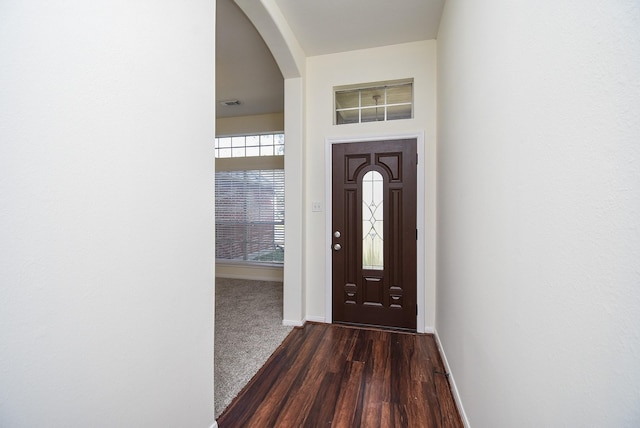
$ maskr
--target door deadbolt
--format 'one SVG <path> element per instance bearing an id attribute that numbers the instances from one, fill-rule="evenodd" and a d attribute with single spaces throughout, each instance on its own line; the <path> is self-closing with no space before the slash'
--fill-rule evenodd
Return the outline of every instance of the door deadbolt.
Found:
<path id="1" fill-rule="evenodd" d="M 339 251 L 341 249 L 341 245 L 338 243 L 336 243 L 333 247 L 333 248 L 335 251 Z"/>
<path id="2" fill-rule="evenodd" d="M 334 233 L 334 237 L 337 238 L 338 238 L 342 235 L 341 234 L 340 232 L 336 230 Z"/>

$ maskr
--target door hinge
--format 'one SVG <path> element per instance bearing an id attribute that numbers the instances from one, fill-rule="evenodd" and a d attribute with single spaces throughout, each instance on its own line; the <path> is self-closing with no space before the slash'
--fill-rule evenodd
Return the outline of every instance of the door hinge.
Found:
<path id="1" fill-rule="evenodd" d="M 419 163 L 418 158 L 418 154 L 416 154 L 416 165 Z"/>
<path id="2" fill-rule="evenodd" d="M 418 306 L 416 303 L 416 316 L 418 316 Z"/>
<path id="3" fill-rule="evenodd" d="M 416 240 L 418 240 L 418 229 L 416 229 Z"/>

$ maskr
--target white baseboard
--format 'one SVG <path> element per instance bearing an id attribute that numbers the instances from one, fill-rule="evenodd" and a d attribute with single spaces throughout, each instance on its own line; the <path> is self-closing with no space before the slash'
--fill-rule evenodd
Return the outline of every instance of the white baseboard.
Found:
<path id="1" fill-rule="evenodd" d="M 438 335 L 437 330 L 434 329 L 433 333 L 436 341 L 436 343 L 442 357 L 446 372 L 449 373 L 449 380 L 454 399 L 455 402 L 462 419 L 465 427 L 470 428 L 470 425 L 466 414 L 464 410 L 459 392 L 455 382 L 454 376 L 452 372 L 447 359 L 446 354 L 443 348 Z"/>
<path id="2" fill-rule="evenodd" d="M 218 426 L 217 421 L 214 421 L 210 428 L 218 428 Z"/>
<path id="3" fill-rule="evenodd" d="M 216 264 L 215 271 L 216 277 L 234 279 L 238 279 L 262 281 L 270 281 L 283 282 L 283 267 L 250 265 L 242 265 L 230 263 L 224 263 L 220 262 Z"/>
<path id="4" fill-rule="evenodd" d="M 307 322 L 326 323 L 326 321 L 325 317 L 317 316 L 313 316 L 309 317 L 306 317 L 303 321 L 293 320 L 283 320 L 282 325 L 287 326 L 302 327 L 306 321 Z"/>
<path id="5" fill-rule="evenodd" d="M 295 320 L 288 320 L 284 319 L 282 322 L 282 325 L 285 326 L 301 327 L 305 324 L 304 323 L 303 321 Z"/>

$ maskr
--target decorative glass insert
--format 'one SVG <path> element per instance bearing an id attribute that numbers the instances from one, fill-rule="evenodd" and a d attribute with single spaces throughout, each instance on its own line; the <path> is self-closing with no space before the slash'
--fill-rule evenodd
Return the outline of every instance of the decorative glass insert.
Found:
<path id="1" fill-rule="evenodd" d="M 378 171 L 369 171 L 364 175 L 362 185 L 362 231 L 363 235 L 362 240 L 363 269 L 378 270 L 383 270 L 384 266 L 383 261 L 383 243 L 384 239 L 383 232 L 383 177 Z"/>
<path id="2" fill-rule="evenodd" d="M 335 125 L 344 124 L 394 120 L 401 119 L 408 119 L 413 117 L 413 79 L 405 79 L 397 81 L 372 83 L 364 85 L 346 86 L 335 88 Z"/>
<path id="3" fill-rule="evenodd" d="M 284 134 L 279 133 L 277 134 L 249 135 L 221 137 L 215 139 L 215 158 L 221 158 L 253 157 L 256 156 L 273 156 L 284 155 Z"/>

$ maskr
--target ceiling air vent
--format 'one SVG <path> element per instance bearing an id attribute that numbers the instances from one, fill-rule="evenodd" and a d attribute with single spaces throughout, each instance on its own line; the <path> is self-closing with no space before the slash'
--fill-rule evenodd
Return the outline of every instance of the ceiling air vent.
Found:
<path id="1" fill-rule="evenodd" d="M 231 107 L 229 106 L 233 106 L 240 105 L 241 104 L 239 100 L 235 99 L 232 99 L 230 100 L 221 101 L 220 103 L 221 105 Z"/>

